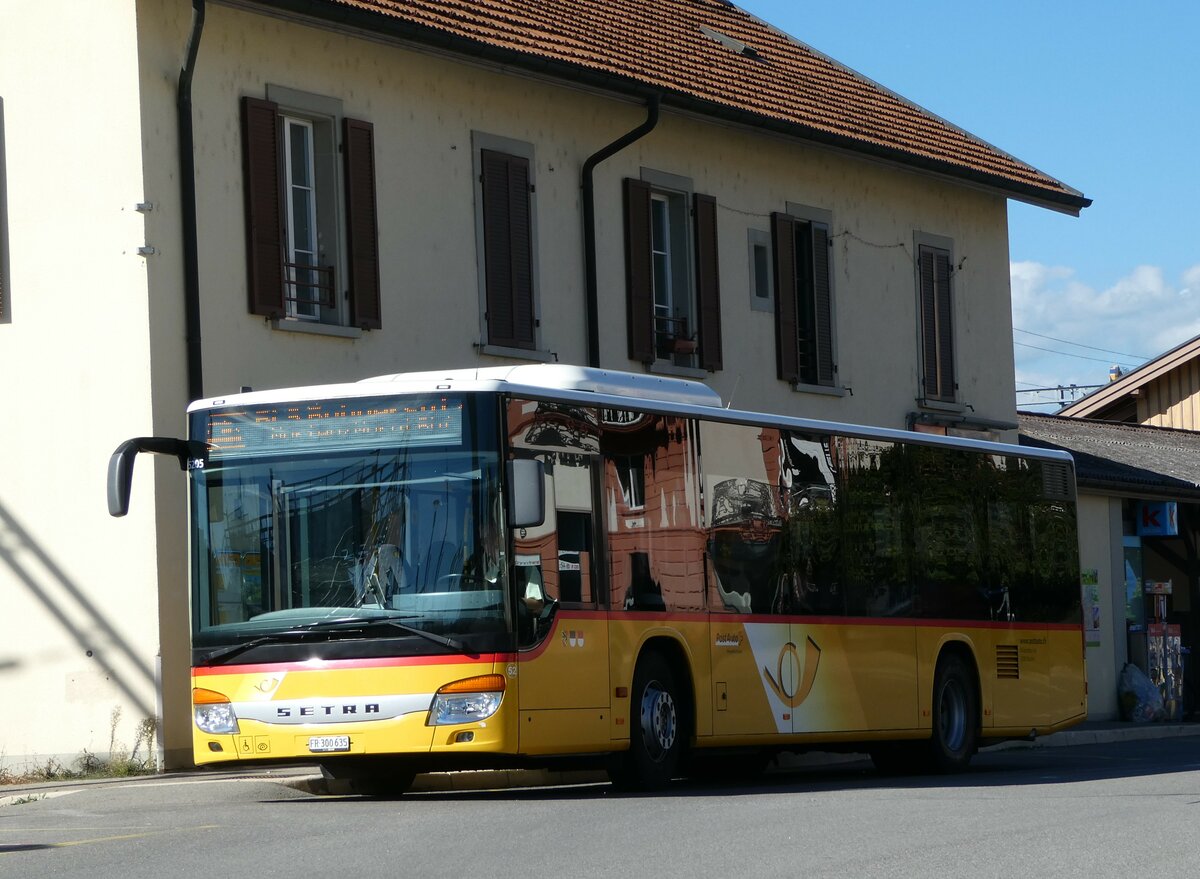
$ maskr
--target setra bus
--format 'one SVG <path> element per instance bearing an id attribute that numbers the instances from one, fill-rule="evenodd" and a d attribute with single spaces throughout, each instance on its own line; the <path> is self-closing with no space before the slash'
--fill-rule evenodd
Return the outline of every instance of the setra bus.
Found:
<path id="1" fill-rule="evenodd" d="M 603 761 L 615 783 L 646 789 L 713 765 L 761 768 L 776 752 L 817 748 L 867 751 L 882 770 L 959 771 L 983 742 L 1050 733 L 1085 719 L 1086 695 L 1073 463 L 1065 453 L 732 410 L 699 382 L 560 365 L 522 365 L 385 376 L 351 384 L 246 393 L 197 401 L 189 407 L 189 439 L 142 438 L 125 442 L 111 457 L 108 482 L 110 513 L 127 512 L 134 456 L 141 450 L 175 455 L 190 476 L 193 755 L 197 765 L 314 761 L 358 790 L 404 789 L 417 772 Z"/>

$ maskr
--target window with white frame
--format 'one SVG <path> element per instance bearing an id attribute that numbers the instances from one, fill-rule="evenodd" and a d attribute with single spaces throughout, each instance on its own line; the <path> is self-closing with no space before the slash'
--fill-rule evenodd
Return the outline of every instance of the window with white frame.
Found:
<path id="1" fill-rule="evenodd" d="M 655 367 L 662 365 L 716 371 L 722 368 L 721 335 L 715 197 L 693 193 L 690 179 L 643 168 L 640 178 L 624 179 L 627 292 L 627 318 L 630 358 Z"/>
<path id="2" fill-rule="evenodd" d="M 691 339 L 695 326 L 694 310 L 690 291 L 686 202 L 683 193 L 657 190 L 651 193 L 651 254 L 653 262 L 653 287 L 657 354 L 660 358 L 669 359 L 677 355 L 677 342 Z"/>
<path id="3" fill-rule="evenodd" d="M 250 312 L 297 325 L 369 328 L 381 327 L 374 159 L 374 130 L 372 124 L 342 116 L 341 101 L 273 85 L 267 87 L 267 99 L 242 98 L 247 219 Z"/>
<path id="4" fill-rule="evenodd" d="M 324 255 L 319 239 L 317 212 L 317 193 L 314 151 L 314 124 L 313 120 L 282 115 L 286 214 L 286 249 L 285 264 L 286 304 L 288 316 L 308 320 L 321 320 L 322 308 L 336 310 L 337 302 L 333 295 L 333 263 L 328 257 L 335 251 L 336 232 L 326 231 Z"/>

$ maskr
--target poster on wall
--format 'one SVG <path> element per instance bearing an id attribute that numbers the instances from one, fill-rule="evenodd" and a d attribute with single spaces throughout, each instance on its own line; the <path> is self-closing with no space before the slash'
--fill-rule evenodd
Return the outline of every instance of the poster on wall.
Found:
<path id="1" fill-rule="evenodd" d="M 1085 635 L 1087 647 L 1100 647 L 1100 629 L 1102 616 L 1101 611 L 1098 569 L 1083 569 L 1081 573 L 1082 605 Z"/>

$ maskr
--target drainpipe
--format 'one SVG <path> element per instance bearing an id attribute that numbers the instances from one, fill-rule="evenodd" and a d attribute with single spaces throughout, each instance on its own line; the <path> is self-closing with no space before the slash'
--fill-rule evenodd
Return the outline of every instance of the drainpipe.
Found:
<path id="1" fill-rule="evenodd" d="M 660 97 L 656 94 L 647 99 L 647 118 L 642 124 L 588 157 L 582 167 L 584 252 L 585 262 L 585 290 L 587 317 L 588 366 L 598 368 L 600 364 L 598 313 L 599 315 L 596 251 L 594 188 L 593 172 L 597 165 L 647 134 L 656 127 L 659 117 Z"/>
<path id="2" fill-rule="evenodd" d="M 192 102 L 192 82 L 205 16 L 205 0 L 192 0 L 192 26 L 186 50 L 186 60 L 180 74 L 177 96 L 178 128 L 184 275 L 187 392 L 189 401 L 203 397 L 200 297 L 198 269 L 198 245 Z"/>

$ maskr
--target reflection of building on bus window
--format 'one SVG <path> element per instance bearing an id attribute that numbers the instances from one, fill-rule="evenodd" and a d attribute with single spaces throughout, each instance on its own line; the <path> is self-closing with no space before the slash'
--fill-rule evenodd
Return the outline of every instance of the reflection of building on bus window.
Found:
<path id="1" fill-rule="evenodd" d="M 535 616 L 540 614 L 547 602 L 553 600 L 547 593 L 542 576 L 540 556 L 530 556 L 517 558 L 515 590 L 523 605 Z"/>
<path id="2" fill-rule="evenodd" d="M 513 586 L 517 599 L 517 617 L 518 639 L 521 646 L 530 646 L 538 642 L 549 629 L 556 603 L 555 596 L 550 593 L 542 575 L 542 560 L 540 555 L 518 555 L 514 566 L 515 574 Z"/>
<path id="3" fill-rule="evenodd" d="M 614 455 L 613 459 L 622 494 L 622 501 L 627 509 L 642 509 L 645 505 L 645 455 Z"/>
<path id="4" fill-rule="evenodd" d="M 377 548 L 374 558 L 374 568 L 371 572 L 378 578 L 378 582 L 384 593 L 385 597 L 389 598 L 395 594 L 411 591 L 411 580 L 400 549 L 396 544 L 383 544 Z"/>

